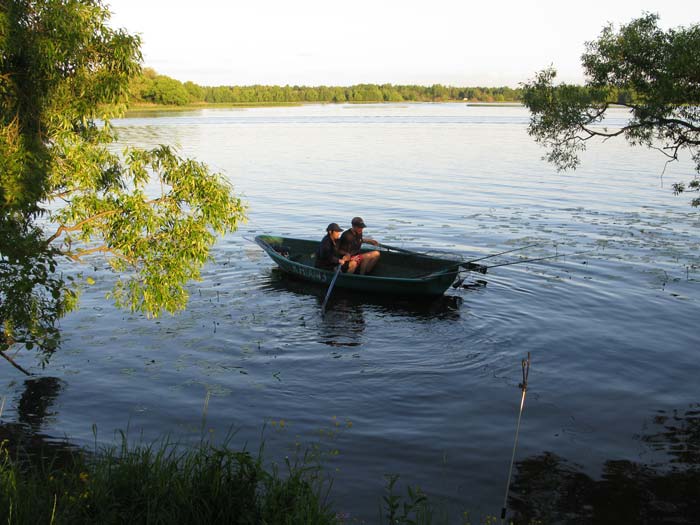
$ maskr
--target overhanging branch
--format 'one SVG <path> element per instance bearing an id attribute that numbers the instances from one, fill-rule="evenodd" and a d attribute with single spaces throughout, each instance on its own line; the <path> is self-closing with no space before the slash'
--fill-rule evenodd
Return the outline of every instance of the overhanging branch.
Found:
<path id="1" fill-rule="evenodd" d="M 137 265 L 137 261 L 118 252 L 106 245 L 91 248 L 79 250 L 76 252 L 64 252 L 63 255 L 74 261 L 79 262 L 85 256 L 96 253 L 109 253 L 113 256 L 123 260 L 135 266 Z"/>
<path id="2" fill-rule="evenodd" d="M 49 244 L 66 232 L 71 232 L 80 230 L 84 225 L 100 218 L 121 212 L 121 209 L 114 209 L 110 210 L 107 210 L 87 218 L 71 226 L 60 225 L 56 232 L 47 239 L 46 243 Z M 164 196 L 157 199 L 150 200 L 145 202 L 146 205 L 158 204 L 172 200 L 170 197 Z"/>
<path id="3" fill-rule="evenodd" d="M 9 356 L 4 352 L 0 351 L 0 356 L 1 356 L 5 359 L 14 367 L 26 375 L 31 376 L 32 374 L 26 370 L 17 363 Z"/>
<path id="4" fill-rule="evenodd" d="M 47 240 L 47 244 L 49 244 L 65 232 L 70 232 L 79 230 L 86 224 L 92 221 L 100 218 L 106 216 L 116 213 L 121 210 L 108 210 L 85 219 L 72 226 L 60 225 L 56 232 L 51 236 Z"/>
<path id="5" fill-rule="evenodd" d="M 646 123 L 640 123 L 638 124 L 634 124 L 622 127 L 618 131 L 612 132 L 593 130 L 583 125 L 580 126 L 581 129 L 592 136 L 597 136 L 607 138 L 611 138 L 619 136 L 631 130 L 636 129 L 654 126 Z"/>

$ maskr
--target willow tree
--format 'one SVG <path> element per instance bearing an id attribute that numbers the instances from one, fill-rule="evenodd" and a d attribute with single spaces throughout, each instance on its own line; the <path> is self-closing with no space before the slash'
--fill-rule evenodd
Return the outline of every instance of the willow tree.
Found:
<path id="1" fill-rule="evenodd" d="M 673 184 L 674 192 L 700 191 L 700 49 L 700 26 L 696 24 L 665 31 L 658 27 L 658 15 L 648 14 L 616 29 L 611 25 L 605 27 L 597 40 L 588 43 L 581 61 L 587 78 L 584 86 L 554 84 L 556 71 L 553 67 L 542 71 L 531 81 L 524 84 L 523 102 L 531 111 L 529 134 L 548 149 L 545 158 L 561 169 L 575 169 L 580 163 L 579 155 L 591 139 L 622 137 L 631 144 L 655 149 L 661 152 L 669 162 L 678 160 L 680 153 L 688 153 L 696 166 L 690 181 Z M 615 130 L 605 127 L 604 119 L 612 106 L 621 106 L 629 109 L 629 121 Z M 691 201 L 692 206 L 700 206 L 700 197 Z"/>
<path id="2" fill-rule="evenodd" d="M 7 360 L 10 347 L 35 349 L 44 364 L 61 340 L 57 320 L 77 305 L 79 284 L 59 273 L 61 259 L 78 262 L 100 255 L 105 258 L 117 275 L 111 295 L 119 306 L 153 316 L 185 308 L 187 300 L 186 282 L 197 278 L 218 235 L 233 231 L 244 217 L 244 206 L 224 179 L 199 162 L 183 158 L 165 145 L 151 150 L 131 149 L 117 155 L 109 146 L 116 139 L 110 120 L 121 115 L 126 108 L 130 80 L 140 73 L 140 38 L 108 26 L 110 14 L 101 0 L 0 0 L 0 325 L 0 352 Z"/>

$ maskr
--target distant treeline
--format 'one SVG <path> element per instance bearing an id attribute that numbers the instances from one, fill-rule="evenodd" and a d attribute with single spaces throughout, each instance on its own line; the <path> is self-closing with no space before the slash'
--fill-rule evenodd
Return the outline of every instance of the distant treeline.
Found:
<path id="1" fill-rule="evenodd" d="M 332 86 L 277 86 L 263 85 L 241 86 L 200 86 L 190 81 L 183 83 L 170 77 L 159 74 L 151 68 L 145 68 L 140 76 L 133 81 L 130 88 L 133 102 L 180 106 L 189 104 L 210 103 L 233 104 L 279 104 L 313 102 L 336 103 L 359 102 L 431 102 L 454 101 L 485 102 L 521 102 L 522 89 L 506 87 L 455 87 L 436 84 L 431 86 L 379 84 L 360 84 L 346 87 Z M 623 104 L 632 103 L 636 98 L 630 89 L 617 89 L 609 91 L 609 102 Z"/>
<path id="2" fill-rule="evenodd" d="M 183 83 L 167 76 L 157 74 L 153 69 L 145 68 L 141 76 L 132 83 L 131 92 L 133 101 L 169 105 L 181 105 L 201 103 L 271 103 L 292 103 L 315 102 L 343 103 L 348 102 L 401 102 L 405 101 L 430 102 L 465 100 L 476 102 L 519 102 L 522 90 L 508 87 L 457 87 L 438 85 L 426 86 L 381 84 L 361 84 L 347 87 L 327 86 L 275 86 L 263 85 L 241 86 L 201 86 L 189 81 Z"/>

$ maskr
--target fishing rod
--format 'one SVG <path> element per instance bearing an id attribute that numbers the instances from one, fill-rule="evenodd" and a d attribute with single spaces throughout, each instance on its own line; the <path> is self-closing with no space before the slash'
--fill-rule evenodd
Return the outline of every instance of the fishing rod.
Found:
<path id="1" fill-rule="evenodd" d="M 515 252 L 520 251 L 537 246 L 541 245 L 543 243 L 534 243 L 522 247 L 511 249 L 501 252 L 477 258 L 462 262 L 461 264 L 466 264 L 473 263 L 487 259 Z M 404 249 L 378 243 L 377 246 L 383 248 L 394 251 L 402 253 L 410 254 L 427 255 L 426 253 L 407 250 Z"/>
<path id="2" fill-rule="evenodd" d="M 521 421 L 527 389 L 527 386 L 531 359 L 530 352 L 528 352 L 526 360 L 521 361 L 523 382 L 519 386 L 522 392 L 521 399 L 520 408 L 517 423 L 513 449 L 512 454 L 503 505 L 501 512 L 501 524 L 505 523 L 507 503 L 512 474 L 513 467 L 517 446 Z"/>
<path id="3" fill-rule="evenodd" d="M 469 271 L 478 272 L 483 274 L 487 273 L 488 269 L 498 267 L 533 262 L 569 256 L 584 254 L 593 252 L 596 250 L 586 250 L 588 251 L 574 252 L 575 253 L 561 254 L 538 258 L 514 261 L 492 265 L 488 265 L 472 264 L 473 261 L 461 263 L 456 265 Z M 454 288 L 459 288 L 467 277 L 463 277 L 456 281 L 452 286 Z"/>
<path id="4" fill-rule="evenodd" d="M 518 251 L 521 251 L 525 249 L 540 245 L 542 243 L 535 243 L 522 247 L 513 249 L 498 253 L 467 261 L 465 263 L 472 263 L 490 258 L 497 257 L 497 256 L 506 254 Z"/>
<path id="5" fill-rule="evenodd" d="M 468 271 L 486 274 L 488 269 L 496 267 L 529 262 L 539 261 L 541 260 L 575 254 L 564 254 L 540 258 L 523 260 L 489 266 L 475 263 L 478 261 L 517 251 L 523 250 L 530 247 L 539 245 L 539 243 L 526 246 L 505 251 L 469 261 L 463 261 L 424 276 L 423 278 L 433 277 L 438 274 L 448 272 L 458 268 L 463 268 Z M 460 279 L 453 284 L 453 288 L 457 288 L 462 285 L 466 277 Z M 579 252 L 583 254 L 588 252 Z"/>
<path id="6" fill-rule="evenodd" d="M 488 268 L 493 267 L 479 264 L 475 264 L 476 262 L 506 254 L 524 250 L 542 244 L 540 243 L 533 243 L 525 246 L 486 256 L 461 263 L 459 266 L 469 271 L 475 271 L 484 274 L 487 272 Z M 453 288 L 457 288 L 462 285 L 466 277 L 453 284 Z"/>
<path id="7" fill-rule="evenodd" d="M 556 255 L 538 258 L 514 261 L 503 263 L 493 265 L 485 266 L 487 269 L 504 266 L 534 262 L 551 259 L 569 256 L 585 254 L 593 252 L 597 250 L 585 250 L 587 251 L 576 252 L 565 254 Z"/>
<path id="8" fill-rule="evenodd" d="M 506 254 L 524 250 L 536 246 L 541 245 L 541 243 L 534 243 L 522 247 L 516 248 L 474 259 L 460 262 L 442 271 L 449 270 L 457 267 L 461 267 L 469 271 L 475 271 L 481 273 L 486 273 L 486 270 L 491 267 L 479 264 L 475 264 L 476 262 Z M 378 242 L 376 246 L 401 253 L 424 256 L 427 257 L 436 257 L 434 252 L 433 255 L 426 253 L 407 250 L 387 245 Z M 431 276 L 435 274 L 428 274 Z M 435 252 L 439 253 L 443 252 Z"/>

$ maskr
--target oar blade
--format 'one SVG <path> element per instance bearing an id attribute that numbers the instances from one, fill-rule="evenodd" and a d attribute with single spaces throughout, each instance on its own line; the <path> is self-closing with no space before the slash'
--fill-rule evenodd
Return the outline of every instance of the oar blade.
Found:
<path id="1" fill-rule="evenodd" d="M 322 315 L 325 315 L 327 304 L 331 295 L 332 291 L 334 287 L 339 274 L 340 274 L 342 266 L 338 265 L 330 285 L 329 286 L 328 290 L 323 302 L 321 310 Z"/>

